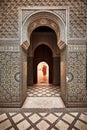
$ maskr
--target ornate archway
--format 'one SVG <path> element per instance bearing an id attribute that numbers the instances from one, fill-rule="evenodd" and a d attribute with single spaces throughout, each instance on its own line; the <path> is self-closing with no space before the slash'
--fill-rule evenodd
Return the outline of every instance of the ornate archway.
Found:
<path id="1" fill-rule="evenodd" d="M 49 65 L 49 83 L 53 84 L 53 54 L 51 50 L 47 45 L 43 44 L 40 45 L 35 49 L 33 59 L 33 83 L 36 84 L 38 80 L 37 77 L 37 66 L 39 63 L 44 61 L 45 62 Z"/>
<path id="2" fill-rule="evenodd" d="M 61 59 L 60 64 L 61 68 L 60 66 L 61 75 L 60 73 L 61 79 L 61 95 L 64 101 L 66 102 L 67 98 L 66 100 L 66 48 L 65 50 L 66 46 L 67 36 L 67 30 L 66 25 L 67 23 L 66 18 L 67 14 L 66 16 L 67 9 L 62 10 L 64 13 L 64 15 L 59 15 L 59 12 L 61 12 L 58 8 L 58 10 L 53 9 L 53 10 L 47 8 L 45 9 L 41 8 L 38 10 L 39 9 L 28 10 L 30 11 L 28 15 L 27 16 L 23 18 L 22 25 L 21 31 L 22 29 L 21 36 L 22 36 L 21 43 L 22 46 L 25 51 L 21 52 L 23 53 L 23 68 L 27 68 L 26 64 L 27 66 L 27 59 L 26 55 L 27 55 L 26 53 L 28 50 L 30 46 L 30 38 L 33 31 L 37 28 L 42 26 L 46 26 L 51 28 L 52 29 L 53 29 L 56 34 L 57 38 L 57 45 L 61 52 L 61 57 L 60 55 Z M 27 80 L 26 78 L 27 74 L 25 73 L 27 73 L 26 69 L 25 71 L 23 70 L 23 85 L 27 86 Z M 56 65 L 57 58 L 56 60 L 56 55 L 55 58 L 54 62 Z M 55 69 L 55 73 L 57 74 L 56 71 Z M 56 75 L 55 75 L 56 78 L 58 76 Z M 31 51 L 31 55 L 32 57 L 32 53 Z M 32 69 L 31 72 L 33 69 L 32 67 Z M 24 77 L 25 74 L 26 76 Z"/>
<path id="3" fill-rule="evenodd" d="M 25 47 L 23 48 L 27 50 L 30 44 L 30 38 L 33 31 L 34 30 L 38 27 L 42 26 L 46 26 L 52 28 L 55 32 L 57 36 L 57 44 L 60 49 L 63 49 L 66 45 L 66 26 L 65 21 L 60 17 L 61 16 L 49 10 L 39 10 L 41 11 L 37 11 L 30 14 L 32 15 L 28 15 L 24 21 L 23 22 L 22 31 L 23 29 L 22 34 L 22 46 Z"/>

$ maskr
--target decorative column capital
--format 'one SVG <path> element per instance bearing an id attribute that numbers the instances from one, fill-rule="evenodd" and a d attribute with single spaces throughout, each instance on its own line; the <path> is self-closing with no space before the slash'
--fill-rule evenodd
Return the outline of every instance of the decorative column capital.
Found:
<path id="1" fill-rule="evenodd" d="M 27 40 L 25 41 L 24 41 L 22 45 L 21 45 L 24 50 L 27 51 L 29 47 L 29 44 Z"/>
<path id="2" fill-rule="evenodd" d="M 58 44 L 59 49 L 62 50 L 66 47 L 66 43 L 62 41 L 61 40 Z"/>

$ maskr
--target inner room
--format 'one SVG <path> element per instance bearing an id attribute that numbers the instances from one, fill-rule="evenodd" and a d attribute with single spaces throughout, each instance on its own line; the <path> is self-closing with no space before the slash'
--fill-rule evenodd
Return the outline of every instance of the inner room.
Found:
<path id="1" fill-rule="evenodd" d="M 28 96 L 24 103 L 23 108 L 29 107 L 27 108 L 34 107 L 42 107 L 47 106 L 47 108 L 63 108 L 65 107 L 63 102 L 61 98 L 61 86 L 60 88 L 61 82 L 61 77 L 60 79 L 61 74 L 61 70 L 60 64 L 61 66 L 60 50 L 58 47 L 57 42 L 57 38 L 56 34 L 54 30 L 47 26 L 42 26 L 38 27 L 34 30 L 33 31 L 30 37 L 30 45 L 28 49 L 27 56 L 27 94 Z M 47 104 L 49 105 L 44 105 Z"/>
<path id="2" fill-rule="evenodd" d="M 28 50 L 27 59 L 27 86 L 32 86 L 30 85 L 37 84 L 38 82 L 38 74 L 37 70 L 38 71 L 37 67 L 40 62 L 45 62 L 47 63 L 49 68 L 48 75 L 49 75 L 47 84 L 52 84 L 56 86 L 60 86 L 60 51 L 57 44 L 57 39 L 55 31 L 49 27 L 45 26 L 43 26 L 36 28 L 32 33 L 30 39 L 30 45 Z M 46 83 L 45 80 L 44 82 Z"/>

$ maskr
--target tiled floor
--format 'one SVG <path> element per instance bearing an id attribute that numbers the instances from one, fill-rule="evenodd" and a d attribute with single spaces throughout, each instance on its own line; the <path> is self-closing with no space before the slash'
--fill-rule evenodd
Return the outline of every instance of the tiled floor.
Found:
<path id="1" fill-rule="evenodd" d="M 60 91 L 59 86 L 54 86 L 50 84 L 51 85 L 41 84 L 42 85 L 38 84 L 40 85 L 36 85 L 30 86 L 28 88 L 28 92 L 27 93 L 29 97 L 59 97 L 60 95 Z"/>
<path id="2" fill-rule="evenodd" d="M 13 108 L 6 110 L 7 109 L 2 109 L 0 113 L 0 130 L 87 130 L 87 109 L 64 109 L 66 108 L 60 109 L 30 109 L 24 108 L 26 109 L 12 109 Z"/>
<path id="3" fill-rule="evenodd" d="M 27 94 L 28 96 L 25 101 L 22 107 L 23 108 L 64 108 L 65 106 L 60 96 L 60 91 L 59 86 L 55 86 L 51 85 L 42 84 L 40 85 L 36 85 L 29 87 L 28 86 L 28 90 Z"/>
<path id="4" fill-rule="evenodd" d="M 56 87 L 49 85 L 48 86 L 42 85 L 43 86 L 39 85 L 37 86 L 33 86 L 28 89 L 28 96 L 22 108 L 0 108 L 0 130 L 87 130 L 87 108 L 63 108 L 66 106 L 62 106 L 60 105 L 64 105 L 62 101 L 60 96 L 60 91 L 58 87 Z"/>

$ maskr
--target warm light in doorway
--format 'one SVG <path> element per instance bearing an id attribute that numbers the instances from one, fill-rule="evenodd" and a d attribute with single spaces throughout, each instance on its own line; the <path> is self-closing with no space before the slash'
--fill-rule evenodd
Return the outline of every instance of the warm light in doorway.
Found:
<path id="1" fill-rule="evenodd" d="M 44 84 L 49 83 L 49 67 L 47 63 L 43 61 L 44 62 L 40 62 L 37 67 L 37 74 L 38 84 L 44 83 L 46 83 Z"/>

